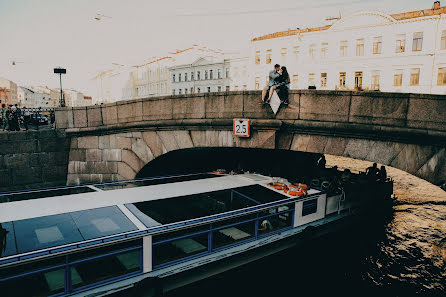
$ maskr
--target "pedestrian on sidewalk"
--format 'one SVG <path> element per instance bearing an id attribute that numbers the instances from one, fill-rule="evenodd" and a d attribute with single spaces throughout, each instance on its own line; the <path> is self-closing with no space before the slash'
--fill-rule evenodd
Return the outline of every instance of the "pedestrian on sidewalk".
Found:
<path id="1" fill-rule="evenodd" d="M 25 106 L 22 111 L 23 115 L 24 125 L 26 131 L 28 131 L 28 126 L 30 119 L 30 113 L 29 109 Z"/>
<path id="2" fill-rule="evenodd" d="M 1 127 L 2 125 L 3 131 L 4 131 L 7 124 L 6 109 L 6 105 L 4 104 L 2 104 L 2 107 L 0 111 Z"/>

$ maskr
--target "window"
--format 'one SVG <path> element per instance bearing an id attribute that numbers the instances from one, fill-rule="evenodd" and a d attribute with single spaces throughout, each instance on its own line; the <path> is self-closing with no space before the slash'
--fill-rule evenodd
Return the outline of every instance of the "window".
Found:
<path id="1" fill-rule="evenodd" d="M 297 89 L 298 87 L 298 75 L 293 75 L 292 82 L 292 88 Z"/>
<path id="2" fill-rule="evenodd" d="M 194 81 L 194 72 L 191 72 L 190 78 L 191 76 L 191 81 Z"/>
<path id="3" fill-rule="evenodd" d="M 357 39 L 356 42 L 356 56 L 364 56 L 364 39 Z"/>
<path id="4" fill-rule="evenodd" d="M 446 30 L 444 30 L 442 31 L 441 40 L 440 49 L 442 50 L 446 49 Z"/>
<path id="5" fill-rule="evenodd" d="M 380 36 L 381 37 L 376 37 L 374 38 L 373 47 L 373 54 L 381 54 L 382 52 L 382 37 Z"/>
<path id="6" fill-rule="evenodd" d="M 184 90 L 184 94 L 188 94 L 188 89 L 186 87 Z"/>
<path id="7" fill-rule="evenodd" d="M 172 76 L 172 82 L 175 82 L 176 77 L 174 73 Z"/>
<path id="8" fill-rule="evenodd" d="M 182 94 L 182 89 L 178 89 L 178 94 Z"/>
<path id="9" fill-rule="evenodd" d="M 229 78 L 230 76 L 230 72 L 229 68 L 226 68 L 226 78 Z"/>
<path id="10" fill-rule="evenodd" d="M 259 82 L 260 78 L 261 77 L 256 77 L 255 80 L 254 84 L 254 88 L 255 90 L 259 90 L 260 88 Z"/>
<path id="11" fill-rule="evenodd" d="M 105 280 L 136 272 L 141 271 L 141 249 L 103 257 L 90 261 L 78 263 L 71 266 L 71 280 L 72 288 L 78 288 Z M 103 269 L 103 267 L 107 267 L 107 269 Z"/>
<path id="12" fill-rule="evenodd" d="M 153 262 L 154 266 L 159 266 L 159 265 L 189 257 L 194 255 L 208 251 L 208 234 L 207 232 L 180 239 L 175 239 L 167 241 L 159 241 L 155 235 L 154 239 L 153 250 Z"/>
<path id="13" fill-rule="evenodd" d="M 418 68 L 416 68 L 411 70 L 410 79 L 410 86 L 417 86 L 419 85 L 420 69 Z"/>
<path id="14" fill-rule="evenodd" d="M 322 43 L 321 48 L 321 58 L 327 58 L 328 54 L 328 43 Z"/>
<path id="15" fill-rule="evenodd" d="M 373 71 L 372 74 L 372 82 L 371 89 L 374 90 L 379 90 L 380 88 L 380 72 L 378 71 Z"/>
<path id="16" fill-rule="evenodd" d="M 247 90 L 247 85 L 243 85 L 242 88 L 242 90 L 245 90 L 243 91 Z"/>
<path id="17" fill-rule="evenodd" d="M 308 85 L 311 86 L 315 86 L 315 74 L 313 73 L 309 73 L 308 78 Z"/>
<path id="18" fill-rule="evenodd" d="M 323 88 L 327 86 L 327 73 L 321 73 L 321 88 Z"/>
<path id="19" fill-rule="evenodd" d="M 446 68 L 439 68 L 438 71 L 437 85 L 441 85 L 442 86 L 446 85 Z"/>
<path id="20" fill-rule="evenodd" d="M 362 90 L 362 86 L 363 74 L 362 72 L 355 72 L 355 88 L 360 90 L 361 88 Z"/>
<path id="21" fill-rule="evenodd" d="M 397 34 L 396 45 L 395 52 L 398 53 L 403 53 L 405 52 L 406 36 L 405 34 L 399 34 L 398 36 Z"/>
<path id="22" fill-rule="evenodd" d="M 207 91 L 208 93 L 211 92 L 211 87 L 207 87 Z"/>
<path id="23" fill-rule="evenodd" d="M 210 70 L 210 78 L 212 81 L 213 77 L 213 70 Z"/>
<path id="24" fill-rule="evenodd" d="M 193 94 L 194 92 L 194 87 L 191 87 L 190 89 L 190 93 Z"/>
<path id="25" fill-rule="evenodd" d="M 221 92 L 222 91 L 222 87 L 220 86 L 217 87 L 218 92 Z"/>
<path id="26" fill-rule="evenodd" d="M 204 79 L 207 80 L 208 80 L 208 70 L 205 70 L 205 75 Z"/>
<path id="27" fill-rule="evenodd" d="M 316 46 L 317 45 L 313 44 L 311 46 L 310 44 L 309 51 L 309 57 L 313 58 L 313 59 L 315 58 Z"/>
<path id="28" fill-rule="evenodd" d="M 226 86 L 226 91 L 229 92 L 230 90 L 230 86 Z"/>
<path id="29" fill-rule="evenodd" d="M 282 48 L 281 51 L 281 62 L 282 64 L 286 64 L 286 58 L 287 52 L 287 48 Z"/>
<path id="30" fill-rule="evenodd" d="M 200 71 L 197 71 L 197 80 L 201 80 L 200 73 Z"/>
<path id="31" fill-rule="evenodd" d="M 258 65 L 260 64 L 260 51 L 256 51 L 255 58 L 255 64 Z"/>
<path id="32" fill-rule="evenodd" d="M 412 51 L 420 51 L 422 50 L 423 36 L 423 32 L 416 32 L 418 33 L 414 33 L 413 38 L 413 44 Z"/>
<path id="33" fill-rule="evenodd" d="M 293 49 L 293 54 L 296 61 L 298 60 L 299 54 L 299 46 L 294 46 Z"/>
<path id="34" fill-rule="evenodd" d="M 184 73 L 184 79 L 187 83 L 188 79 L 188 74 L 186 73 Z"/>
<path id="35" fill-rule="evenodd" d="M 198 86 L 197 91 L 198 94 L 199 92 L 200 94 L 201 90 Z"/>
<path id="36" fill-rule="evenodd" d="M 341 57 L 345 57 L 347 56 L 348 46 L 348 41 L 345 40 L 340 42 L 340 55 Z"/>
<path id="37" fill-rule="evenodd" d="M 181 82 L 182 81 L 182 77 L 180 72 L 178 75 L 178 81 Z"/>
<path id="38" fill-rule="evenodd" d="M 269 48 L 266 52 L 266 64 L 271 64 L 271 58 L 272 50 L 270 49 Z"/>
<path id="39" fill-rule="evenodd" d="M 394 74 L 394 81 L 393 85 L 396 87 L 402 86 L 403 73 L 402 70 L 397 70 Z"/>
<path id="40" fill-rule="evenodd" d="M 303 216 L 309 215 L 317 212 L 317 199 L 314 199 L 306 201 L 303 202 L 302 215 Z"/>
<path id="41" fill-rule="evenodd" d="M 238 91 L 238 85 L 235 85 L 234 87 L 234 91 Z"/>
<path id="42" fill-rule="evenodd" d="M 218 69 L 217 76 L 218 79 L 221 79 L 222 77 L 222 70 L 220 69 Z"/>

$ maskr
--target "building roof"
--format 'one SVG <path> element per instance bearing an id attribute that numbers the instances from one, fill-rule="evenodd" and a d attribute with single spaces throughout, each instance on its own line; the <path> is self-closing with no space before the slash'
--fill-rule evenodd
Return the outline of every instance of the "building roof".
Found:
<path id="1" fill-rule="evenodd" d="M 295 29 L 277 32 L 257 37 L 251 40 L 252 42 L 270 39 L 291 36 L 296 35 L 300 33 L 304 33 L 321 31 L 328 30 L 333 25 L 327 25 L 325 26 L 312 28 L 300 29 Z M 401 20 L 418 18 L 437 15 L 446 14 L 446 7 L 441 7 L 437 9 L 428 9 L 409 12 L 405 12 L 396 14 L 391 14 L 390 16 L 399 21 Z"/>

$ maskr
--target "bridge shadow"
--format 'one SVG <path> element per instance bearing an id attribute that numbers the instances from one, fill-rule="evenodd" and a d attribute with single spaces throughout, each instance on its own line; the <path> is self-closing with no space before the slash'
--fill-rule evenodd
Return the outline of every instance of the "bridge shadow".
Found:
<path id="1" fill-rule="evenodd" d="M 275 149 L 246 148 L 226 147 L 198 147 L 172 151 L 158 157 L 147 164 L 137 173 L 136 178 L 141 178 L 165 175 L 178 174 L 186 174 L 208 172 L 218 169 L 223 169 L 227 171 L 246 171 L 260 173 L 260 174 L 290 178 L 297 176 L 304 176 L 316 174 L 318 160 L 323 154 Z"/>

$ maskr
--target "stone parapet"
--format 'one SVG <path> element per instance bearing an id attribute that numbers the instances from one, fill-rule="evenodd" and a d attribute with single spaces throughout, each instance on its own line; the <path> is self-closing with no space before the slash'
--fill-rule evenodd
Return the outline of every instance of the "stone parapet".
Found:
<path id="1" fill-rule="evenodd" d="M 329 126 L 335 123 L 367 125 L 373 133 L 375 125 L 379 130 L 400 129 L 420 133 L 429 133 L 433 131 L 446 132 L 446 96 L 417 94 L 368 92 L 305 90 L 291 90 L 290 95 L 290 103 L 287 107 L 282 106 L 276 116 L 269 107 L 260 105 L 260 91 L 240 91 L 182 95 L 159 97 L 125 101 L 97 106 L 93 106 L 78 108 L 60 108 L 56 110 L 56 122 L 57 128 L 65 130 L 69 133 L 127 129 L 132 128 L 156 126 L 160 127 L 179 126 L 188 121 L 194 121 L 198 125 L 208 123 L 214 124 L 218 120 L 229 121 L 235 118 L 243 118 L 273 120 L 280 120 L 287 123 L 293 121 L 301 123 L 307 121 L 309 125 L 316 125 L 317 121 Z"/>

